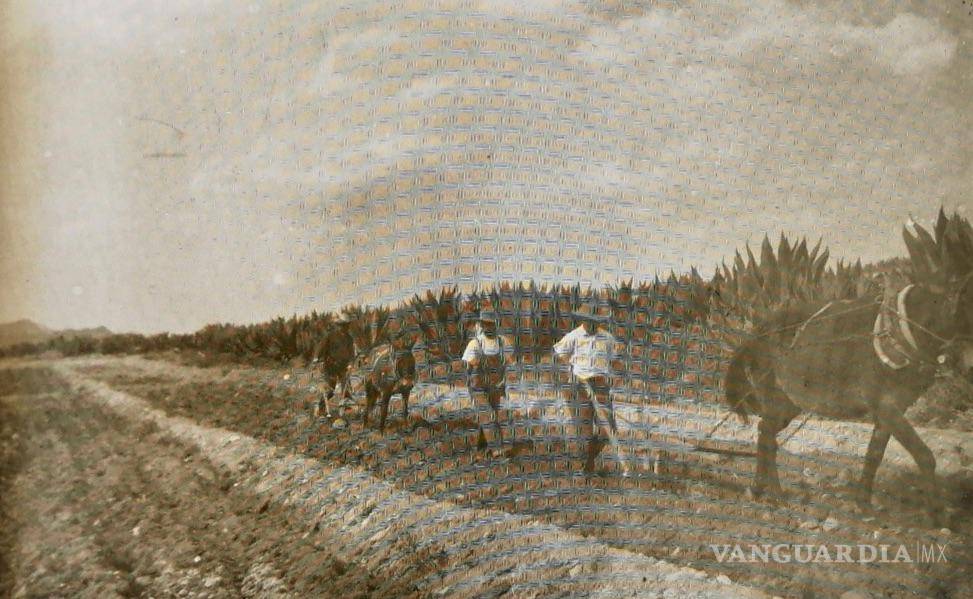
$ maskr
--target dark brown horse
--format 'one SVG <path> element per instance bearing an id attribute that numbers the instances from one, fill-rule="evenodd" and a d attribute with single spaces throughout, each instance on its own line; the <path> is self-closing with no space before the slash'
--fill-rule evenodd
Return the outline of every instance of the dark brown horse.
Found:
<path id="1" fill-rule="evenodd" d="M 350 322 L 343 321 L 336 323 L 315 348 L 312 364 L 319 371 L 325 386 L 324 392 L 315 404 L 314 411 L 315 418 L 319 417 L 322 406 L 328 418 L 332 416 L 330 400 L 336 393 L 338 383 L 344 379 L 349 365 L 356 356 L 356 346 L 350 331 Z"/>
<path id="2" fill-rule="evenodd" d="M 760 416 L 754 493 L 781 492 L 776 464 L 777 436 L 802 410 L 837 419 L 869 419 L 875 426 L 866 453 L 857 497 L 864 506 L 870 502 L 875 475 L 891 435 L 907 449 L 917 464 L 934 521 L 942 515 L 942 497 L 936 488 L 934 455 L 903 414 L 932 383 L 938 368 L 949 365 L 969 378 L 972 374 L 973 279 L 969 276 L 943 287 L 930 284 L 913 285 L 888 295 L 897 301 L 884 303 L 873 297 L 797 307 L 781 311 L 757 329 L 755 337 L 741 346 L 733 355 L 726 380 L 726 400 L 735 412 L 746 418 L 749 413 Z M 886 321 L 890 327 L 878 326 Z"/>
<path id="3" fill-rule="evenodd" d="M 401 394 L 403 403 L 402 408 L 404 420 L 408 417 L 408 400 L 416 379 L 416 362 L 412 354 L 412 344 L 402 339 L 379 345 L 360 354 L 348 366 L 345 378 L 344 395 L 346 399 L 364 392 L 365 404 L 362 415 L 364 426 L 368 425 L 369 416 L 376 403 L 380 401 L 381 409 L 379 429 L 384 432 L 391 397 L 396 394 Z"/>

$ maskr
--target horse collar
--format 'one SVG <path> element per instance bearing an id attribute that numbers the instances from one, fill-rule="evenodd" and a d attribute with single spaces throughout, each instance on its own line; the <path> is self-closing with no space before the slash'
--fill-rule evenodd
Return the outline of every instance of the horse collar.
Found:
<path id="1" fill-rule="evenodd" d="M 900 290 L 896 297 L 894 308 L 888 304 L 892 302 L 883 302 L 879 309 L 873 329 L 873 348 L 881 362 L 893 370 L 899 370 L 908 366 L 916 359 L 919 348 L 911 329 L 910 322 L 907 312 L 907 298 L 914 285 L 910 284 Z M 897 321 L 897 326 L 893 323 L 893 319 Z"/>
<path id="2" fill-rule="evenodd" d="M 901 335 L 914 351 L 919 351 L 919 347 L 912 333 L 910 325 L 910 320 L 907 314 L 906 300 L 909 292 L 915 287 L 912 283 L 903 288 L 899 293 L 897 299 L 897 313 Z"/>

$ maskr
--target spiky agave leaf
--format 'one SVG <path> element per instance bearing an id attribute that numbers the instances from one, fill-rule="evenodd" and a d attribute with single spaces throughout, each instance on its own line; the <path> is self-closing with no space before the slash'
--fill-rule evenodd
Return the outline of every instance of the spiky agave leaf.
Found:
<path id="1" fill-rule="evenodd" d="M 911 264 L 911 277 L 914 282 L 931 282 L 939 284 L 945 284 L 954 279 L 959 278 L 973 270 L 973 226 L 957 212 L 948 217 L 941 207 L 932 234 L 919 224 L 912 222 L 903 227 L 903 237 L 908 251 Z"/>
<path id="2" fill-rule="evenodd" d="M 745 247 L 746 261 L 739 251 L 735 252 L 733 265 L 729 266 L 724 263 L 710 283 L 713 288 L 713 296 L 720 305 L 743 316 L 750 321 L 760 320 L 782 307 L 792 303 L 854 295 L 851 290 L 861 286 L 854 283 L 862 276 L 861 269 L 842 266 L 840 277 L 827 269 L 828 249 L 821 250 L 821 239 L 809 252 L 806 238 L 794 244 L 782 233 L 776 251 L 766 235 L 762 241 L 759 262 L 749 246 Z"/>
<path id="3" fill-rule="evenodd" d="M 830 252 L 828 248 L 825 248 L 811 265 L 811 280 L 816 283 L 820 281 L 824 273 L 827 262 L 830 256 Z"/>
<path id="4" fill-rule="evenodd" d="M 968 220 L 962 217 L 959 213 L 955 213 L 949 220 L 947 228 L 944 234 L 944 241 L 950 257 L 951 275 L 961 277 L 973 270 L 973 227 Z"/>
<path id="5" fill-rule="evenodd" d="M 782 278 L 779 266 L 772 247 L 768 237 L 765 235 L 761 249 L 761 258 L 760 271 L 763 279 L 762 286 L 764 289 L 765 293 L 776 294 L 780 293 L 780 287 Z"/>
<path id="6" fill-rule="evenodd" d="M 940 207 L 934 229 L 935 239 L 939 240 L 944 239 L 949 222 L 942 205 Z"/>
<path id="7" fill-rule="evenodd" d="M 464 327 L 461 321 L 462 311 L 462 299 L 457 286 L 450 288 L 443 288 L 437 296 L 431 290 L 426 292 L 426 297 L 422 298 L 417 294 L 411 301 L 411 307 L 416 316 L 415 320 L 418 335 L 412 342 L 422 341 L 428 351 L 434 355 L 455 358 L 460 354 L 465 340 Z"/>
<path id="8" fill-rule="evenodd" d="M 942 235 L 944 254 L 945 252 L 948 275 L 954 278 L 962 277 L 973 269 L 973 227 L 968 220 L 964 219 L 958 213 L 948 219 Z"/>
<path id="9" fill-rule="evenodd" d="M 793 259 L 793 251 L 787 239 L 782 232 L 778 243 L 777 256 L 777 260 L 779 265 L 779 269 L 782 274 L 787 275 L 793 273 L 793 268 L 794 264 Z"/>

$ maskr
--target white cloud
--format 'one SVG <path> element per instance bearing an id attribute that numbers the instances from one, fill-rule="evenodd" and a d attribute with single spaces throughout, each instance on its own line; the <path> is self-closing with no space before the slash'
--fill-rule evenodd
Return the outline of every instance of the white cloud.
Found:
<path id="1" fill-rule="evenodd" d="M 945 66 L 953 56 L 957 46 L 956 38 L 932 21 L 910 13 L 900 13 L 884 26 L 876 28 L 858 27 L 847 27 L 839 30 L 841 37 L 870 50 L 874 60 L 885 65 L 897 75 L 915 75 L 925 73 Z"/>
<path id="2" fill-rule="evenodd" d="M 763 68 L 814 67 L 819 69 L 839 66 L 837 61 L 851 60 L 864 67 L 877 66 L 898 76 L 911 76 L 928 74 L 947 65 L 955 51 L 958 40 L 933 20 L 910 13 L 899 13 L 884 25 L 870 26 L 837 22 L 824 13 L 813 10 L 801 11 L 781 2 L 773 1 L 753 9 L 744 25 L 728 37 L 715 43 L 714 48 L 727 57 L 740 59 Z M 780 59 L 781 63 L 774 63 L 774 58 Z"/>
<path id="3" fill-rule="evenodd" d="M 692 22 L 664 9 L 659 9 L 637 18 L 625 19 L 613 25 L 598 26 L 592 30 L 586 40 L 579 44 L 572 54 L 576 58 L 598 61 L 629 64 L 646 57 L 675 58 L 671 50 L 677 47 L 689 47 L 693 37 Z"/>
<path id="4" fill-rule="evenodd" d="M 724 64 L 741 63 L 752 69 L 787 69 L 820 70 L 838 66 L 839 61 L 850 60 L 878 66 L 899 76 L 922 75 L 946 66 L 955 53 L 958 39 L 934 21 L 908 12 L 900 13 L 883 25 L 874 26 L 856 25 L 838 21 L 825 12 L 812 9 L 802 10 L 780 0 L 767 0 L 733 7 L 724 3 L 718 10 L 674 10 L 654 9 L 643 15 L 592 29 L 587 39 L 574 51 L 574 56 L 589 60 L 621 64 L 632 64 L 639 60 L 658 60 L 674 66 L 682 66 L 692 61 Z"/>

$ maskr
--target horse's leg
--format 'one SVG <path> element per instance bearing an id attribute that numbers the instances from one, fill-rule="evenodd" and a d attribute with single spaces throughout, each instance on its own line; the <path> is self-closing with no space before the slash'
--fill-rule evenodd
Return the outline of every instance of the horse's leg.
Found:
<path id="1" fill-rule="evenodd" d="M 333 415 L 331 409 L 331 400 L 335 394 L 333 386 L 324 396 L 325 415 L 330 419 Z"/>
<path id="2" fill-rule="evenodd" d="M 334 391 L 334 387 L 335 383 L 329 378 L 325 378 L 325 383 L 329 386 L 328 391 L 321 395 L 315 403 L 314 413 L 314 417 L 317 418 L 320 416 L 321 408 L 324 408 L 326 417 L 330 418 L 332 414 L 330 408 L 329 400 Z"/>
<path id="3" fill-rule="evenodd" d="M 877 412 L 877 417 L 883 428 L 887 428 L 891 433 L 911 455 L 919 468 L 925 497 L 928 502 L 928 512 L 934 524 L 938 524 L 942 521 L 944 513 L 944 507 L 943 499 L 939 492 L 935 474 L 936 462 L 934 454 L 922 440 L 897 406 L 890 402 L 880 402 Z"/>
<path id="4" fill-rule="evenodd" d="M 757 463 L 753 492 L 757 495 L 766 492 L 778 495 L 782 492 L 777 469 L 777 457 L 778 445 L 776 437 L 801 411 L 779 387 L 773 382 L 768 374 L 764 374 L 759 385 L 759 399 L 760 421 L 758 426 Z"/>
<path id="5" fill-rule="evenodd" d="M 402 416 L 404 421 L 408 422 L 408 403 L 412 387 L 403 387 L 400 391 L 402 398 Z"/>
<path id="6" fill-rule="evenodd" d="M 501 405 L 507 402 L 506 387 L 505 383 L 498 387 L 498 405 Z M 514 417 L 512 409 L 508 409 L 507 417 L 507 425 L 510 433 L 513 437 L 515 431 L 514 426 Z M 512 438 L 511 443 L 516 442 Z"/>
<path id="7" fill-rule="evenodd" d="M 388 413 L 390 400 L 392 395 L 392 389 L 387 387 L 381 390 L 381 412 L 379 430 L 384 432 Z"/>
<path id="8" fill-rule="evenodd" d="M 411 392 L 414 387 L 413 385 L 409 385 L 400 388 L 400 393 L 402 397 L 403 405 L 402 409 L 403 419 L 405 423 L 409 423 L 409 413 L 408 404 L 411 394 Z M 435 427 L 427 420 L 421 416 L 417 416 L 414 423 L 412 430 L 415 430 L 419 427 L 424 427 L 431 430 L 435 430 Z M 443 430 L 448 430 L 448 426 Z"/>
<path id="9" fill-rule="evenodd" d="M 786 423 L 775 417 L 761 417 L 758 427 L 757 458 L 757 464 L 753 491 L 757 496 L 767 492 L 777 494 L 782 493 L 776 467 L 776 461 L 778 445 L 776 438 L 777 434 L 786 427 Z"/>
<path id="10" fill-rule="evenodd" d="M 374 406 L 377 395 L 377 391 L 370 383 L 366 383 L 365 390 L 366 399 L 362 419 L 363 417 L 363 427 L 367 427 L 370 413 Z"/>
<path id="11" fill-rule="evenodd" d="M 877 424 L 873 430 L 865 456 L 863 470 L 861 476 L 859 488 L 855 490 L 859 504 L 866 507 L 870 504 L 875 476 L 878 468 L 882 461 L 890 436 L 890 430 Z"/>
<path id="12" fill-rule="evenodd" d="M 782 391 L 774 390 L 764 396 L 769 398 L 770 404 L 762 406 L 762 415 L 758 426 L 757 465 L 753 492 L 758 495 L 767 492 L 774 494 L 782 493 L 777 467 L 777 454 L 778 448 L 777 435 L 790 424 L 794 417 L 801 412 Z"/>
<path id="13" fill-rule="evenodd" d="M 314 403 L 313 414 L 314 418 L 319 418 L 322 406 L 326 404 L 326 400 L 324 396 L 320 395 L 316 397 Z"/>

